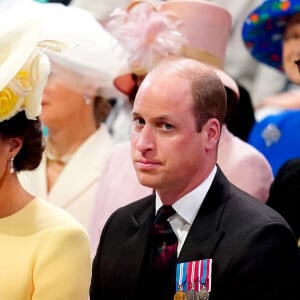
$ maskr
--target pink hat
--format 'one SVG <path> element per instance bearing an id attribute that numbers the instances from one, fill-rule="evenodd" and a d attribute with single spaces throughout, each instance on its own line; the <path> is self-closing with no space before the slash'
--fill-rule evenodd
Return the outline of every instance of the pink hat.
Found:
<path id="1" fill-rule="evenodd" d="M 161 3 L 159 7 L 157 8 L 159 12 L 172 16 L 175 21 L 180 24 L 177 28 L 181 35 L 183 44 L 181 45 L 180 52 L 176 54 L 194 59 L 211 66 L 220 78 L 225 86 L 232 90 L 235 94 L 237 99 L 239 98 L 239 92 L 237 84 L 228 74 L 224 72 L 224 64 L 226 48 L 231 28 L 231 16 L 227 10 L 220 6 L 210 2 L 202 0 L 168 0 Z M 134 84 L 131 76 L 127 73 L 117 77 L 114 82 L 118 89 L 126 93 L 129 91 Z M 134 69 L 130 71 L 134 74 Z M 174 53 L 168 53 L 171 55 Z"/>

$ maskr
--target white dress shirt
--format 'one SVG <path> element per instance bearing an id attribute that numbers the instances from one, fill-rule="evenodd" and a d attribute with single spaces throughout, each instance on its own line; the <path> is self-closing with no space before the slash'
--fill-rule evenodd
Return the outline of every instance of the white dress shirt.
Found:
<path id="1" fill-rule="evenodd" d="M 217 169 L 215 165 L 213 169 L 208 178 L 198 186 L 190 192 L 175 202 L 172 206 L 176 213 L 168 219 L 171 226 L 178 239 L 177 256 L 178 257 L 193 222 L 197 214 L 210 187 L 215 176 Z M 163 204 L 157 192 L 156 193 L 156 213 Z"/>

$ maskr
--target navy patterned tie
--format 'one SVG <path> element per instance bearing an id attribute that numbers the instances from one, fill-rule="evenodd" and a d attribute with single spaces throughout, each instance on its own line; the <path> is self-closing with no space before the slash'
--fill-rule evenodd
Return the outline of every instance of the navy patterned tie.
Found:
<path id="1" fill-rule="evenodd" d="M 177 238 L 170 225 L 167 219 L 175 213 L 175 211 L 171 206 L 167 206 L 163 205 L 158 211 L 151 228 L 150 233 L 150 243 L 154 252 L 154 272 L 162 273 L 166 272 L 176 263 L 177 257 L 177 248 L 178 242 Z"/>

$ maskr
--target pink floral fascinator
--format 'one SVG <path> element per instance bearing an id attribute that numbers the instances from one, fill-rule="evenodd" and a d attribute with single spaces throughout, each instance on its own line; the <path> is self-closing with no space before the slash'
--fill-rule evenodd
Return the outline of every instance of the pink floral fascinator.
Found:
<path id="1" fill-rule="evenodd" d="M 221 79 L 224 85 L 233 91 L 237 100 L 239 97 L 239 93 L 237 85 L 233 78 L 224 71 L 224 63 L 226 48 L 230 33 L 231 25 L 231 17 L 228 11 L 219 5 L 203 0 L 174 0 L 150 2 L 145 0 L 143 1 L 133 1 L 126 10 L 117 9 L 113 12 L 105 25 L 109 32 L 119 40 L 129 53 L 128 66 L 128 70 L 116 78 L 114 82 L 117 88 L 125 94 L 130 95 L 132 87 L 134 89 L 134 75 L 144 75 L 160 61 L 164 58 L 171 56 L 182 56 L 194 59 L 208 65 L 214 69 Z"/>
<path id="2" fill-rule="evenodd" d="M 185 42 L 185 38 L 179 29 L 181 25 L 180 21 L 169 12 L 161 12 L 158 3 L 142 1 L 137 1 L 130 4 L 126 10 L 116 9 L 110 16 L 105 24 L 106 29 L 123 45 L 128 54 L 128 65 L 126 70 L 114 80 L 114 83 L 119 90 L 128 95 L 130 94 L 132 85 L 131 80 L 131 74 L 140 75 L 145 75 L 162 59 L 171 55 L 179 55 Z"/>

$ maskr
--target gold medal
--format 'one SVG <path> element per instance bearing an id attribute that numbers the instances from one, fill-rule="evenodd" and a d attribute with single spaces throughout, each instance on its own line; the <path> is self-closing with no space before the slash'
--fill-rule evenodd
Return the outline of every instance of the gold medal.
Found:
<path id="1" fill-rule="evenodd" d="M 183 290 L 183 286 L 181 285 L 179 290 L 176 292 L 174 296 L 174 300 L 186 300 L 186 296 Z"/>
<path id="2" fill-rule="evenodd" d="M 180 290 L 176 292 L 174 296 L 174 300 L 186 300 L 186 296 L 184 292 L 185 291 Z"/>
<path id="3" fill-rule="evenodd" d="M 198 292 L 198 299 L 201 300 L 208 300 L 209 298 L 209 293 L 205 286 Z"/>

